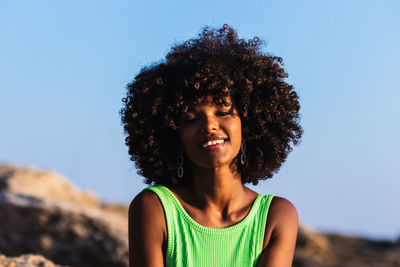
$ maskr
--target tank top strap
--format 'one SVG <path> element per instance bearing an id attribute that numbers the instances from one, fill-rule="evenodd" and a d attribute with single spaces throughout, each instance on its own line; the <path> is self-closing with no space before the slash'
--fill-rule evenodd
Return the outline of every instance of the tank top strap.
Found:
<path id="1" fill-rule="evenodd" d="M 265 231 L 266 227 L 268 213 L 271 202 L 274 196 L 275 195 L 269 194 L 271 195 L 259 195 L 261 196 L 260 201 L 256 204 L 258 204 L 258 207 L 256 207 L 256 211 L 257 211 L 254 217 L 253 231 L 258 234 L 256 245 L 256 251 L 260 254 L 261 254 L 264 242 Z"/>

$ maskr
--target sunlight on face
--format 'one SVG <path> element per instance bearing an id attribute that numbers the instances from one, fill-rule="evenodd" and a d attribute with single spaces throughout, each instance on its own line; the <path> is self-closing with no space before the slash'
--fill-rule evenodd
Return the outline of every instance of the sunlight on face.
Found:
<path id="1" fill-rule="evenodd" d="M 188 112 L 182 114 L 180 122 L 179 135 L 184 149 L 193 164 L 205 168 L 213 168 L 225 165 L 229 166 L 232 161 L 237 155 L 240 149 L 241 141 L 241 120 L 236 110 L 232 104 L 226 106 L 222 104 L 214 104 L 211 97 L 207 97 L 205 101 L 190 108 Z M 231 103 L 230 98 L 227 102 Z"/>

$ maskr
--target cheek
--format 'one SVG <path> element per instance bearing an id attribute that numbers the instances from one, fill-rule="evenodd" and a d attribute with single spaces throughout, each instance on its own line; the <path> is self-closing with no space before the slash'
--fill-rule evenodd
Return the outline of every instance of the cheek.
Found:
<path id="1" fill-rule="evenodd" d="M 235 152 L 239 152 L 242 140 L 241 122 L 236 120 L 228 124 L 229 126 L 229 131 L 231 134 L 231 142 Z"/>
<path id="2" fill-rule="evenodd" d="M 179 135 L 181 143 L 181 148 L 188 158 L 189 158 L 190 162 L 197 162 L 198 160 L 199 155 L 199 151 L 196 146 L 195 143 L 195 137 L 191 134 L 187 132 L 183 132 L 185 133 L 180 133 Z"/>
<path id="3" fill-rule="evenodd" d="M 235 139 L 236 143 L 235 141 L 235 151 L 236 149 L 238 153 L 239 151 L 241 146 L 242 140 L 241 131 L 240 133 L 241 128 L 240 130 L 239 128 L 239 133 Z"/>
<path id="4" fill-rule="evenodd" d="M 193 134 L 191 134 L 191 131 L 189 131 L 186 129 L 183 130 L 179 132 L 179 136 L 181 143 L 182 147 L 186 152 L 188 148 L 189 150 L 190 148 L 190 144 L 193 144 Z"/>
<path id="5" fill-rule="evenodd" d="M 241 143 L 242 136 L 241 123 L 240 119 L 237 119 L 237 121 L 234 121 L 236 122 L 231 124 L 232 130 L 232 132 L 236 133 L 235 135 L 237 139 L 239 139 Z"/>

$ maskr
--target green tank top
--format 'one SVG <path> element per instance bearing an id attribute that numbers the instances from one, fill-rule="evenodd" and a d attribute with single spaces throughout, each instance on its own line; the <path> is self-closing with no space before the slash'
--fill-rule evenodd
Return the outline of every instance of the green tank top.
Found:
<path id="1" fill-rule="evenodd" d="M 263 245 L 267 214 L 273 195 L 263 195 L 259 194 L 256 198 L 247 216 L 241 221 L 236 224 L 226 228 L 207 228 L 195 222 L 185 210 L 179 201 L 169 189 L 161 185 L 157 185 L 144 189 L 153 191 L 158 197 L 163 207 L 166 219 L 167 233 L 166 267 L 243 267 L 256 266 L 258 260 L 261 254 Z"/>

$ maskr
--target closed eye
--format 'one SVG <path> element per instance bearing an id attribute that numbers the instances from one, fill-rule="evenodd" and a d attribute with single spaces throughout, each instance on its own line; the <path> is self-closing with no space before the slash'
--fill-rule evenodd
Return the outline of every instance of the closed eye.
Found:
<path id="1" fill-rule="evenodd" d="M 227 107 L 226 106 L 222 106 L 216 110 L 216 111 L 215 115 L 220 116 L 236 115 L 235 114 L 234 108 L 232 105 Z"/>
<path id="2" fill-rule="evenodd" d="M 234 111 L 232 106 L 230 109 L 226 111 L 226 110 L 219 111 L 215 114 L 218 116 L 223 116 L 234 115 Z"/>

